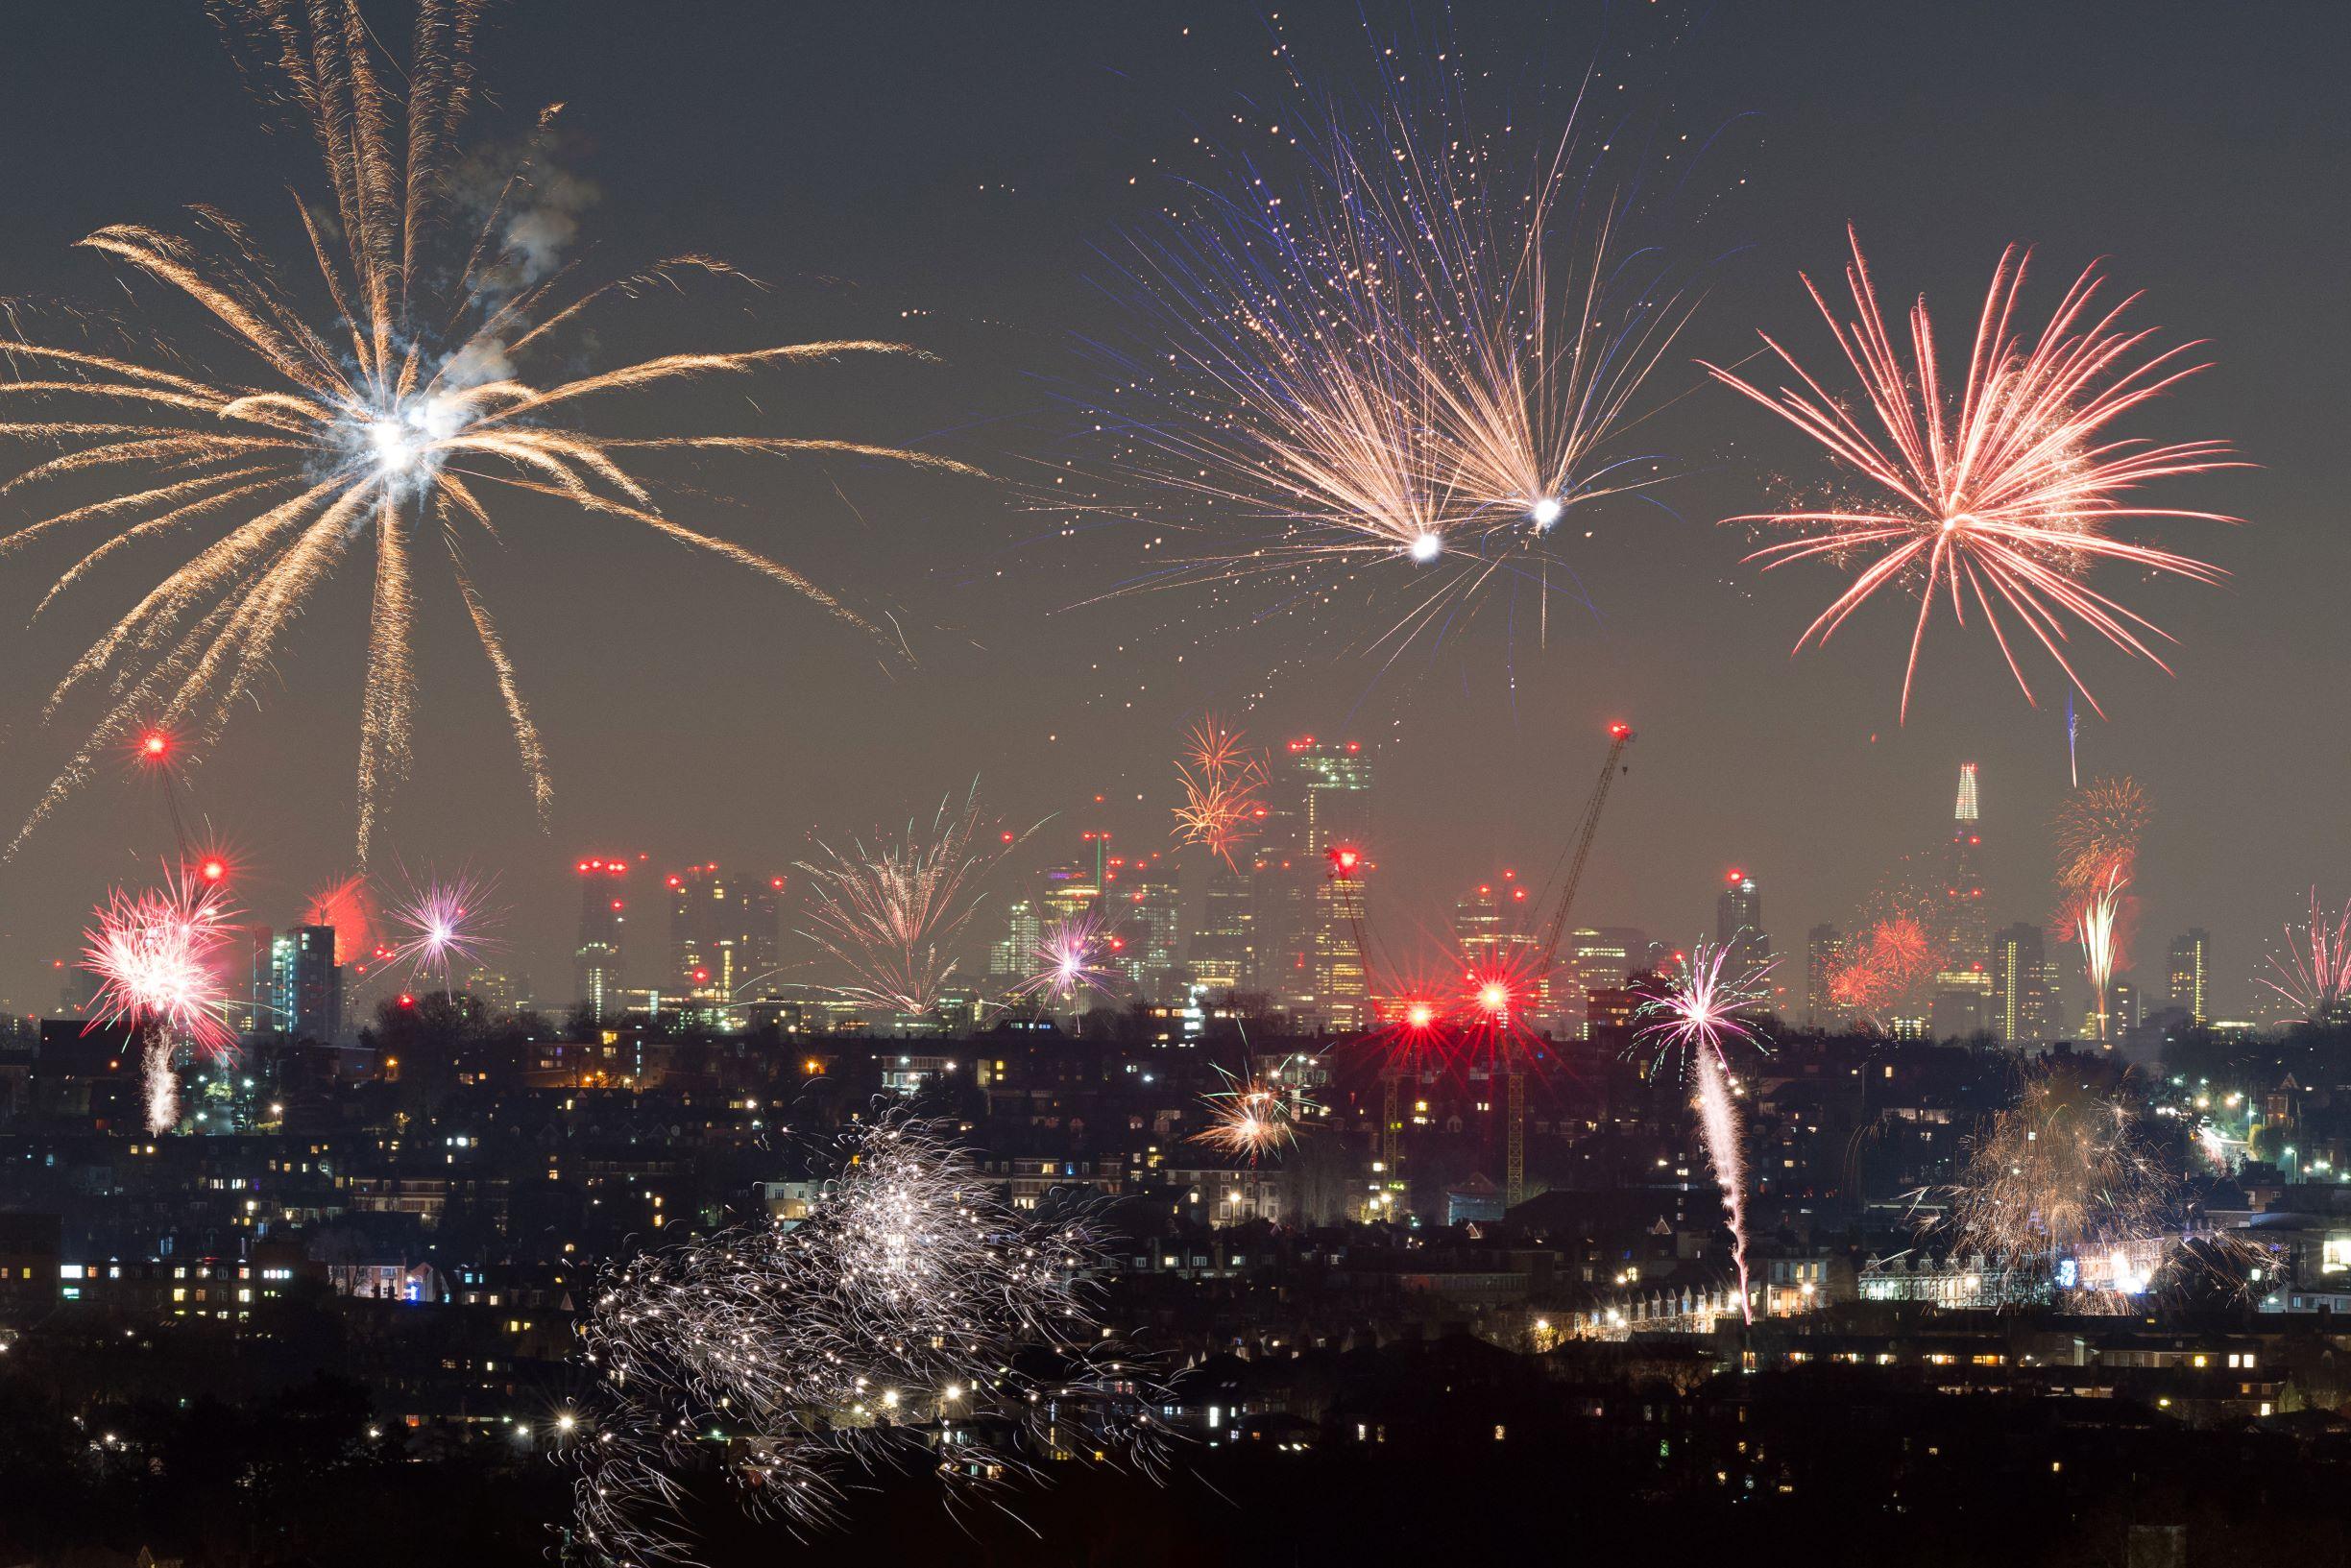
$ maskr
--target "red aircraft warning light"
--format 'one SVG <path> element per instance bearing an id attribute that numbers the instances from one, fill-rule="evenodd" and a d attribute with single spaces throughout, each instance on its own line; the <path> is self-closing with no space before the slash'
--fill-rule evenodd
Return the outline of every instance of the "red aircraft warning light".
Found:
<path id="1" fill-rule="evenodd" d="M 1612 738 L 1619 739 L 1630 738 L 1631 735 L 1630 725 L 1622 722 L 1610 724 L 1608 732 Z"/>
<path id="2" fill-rule="evenodd" d="M 1338 875 L 1344 877 L 1352 875 L 1358 868 L 1361 862 L 1361 852 L 1352 846 L 1336 846 L 1329 853 L 1329 857 Z"/>

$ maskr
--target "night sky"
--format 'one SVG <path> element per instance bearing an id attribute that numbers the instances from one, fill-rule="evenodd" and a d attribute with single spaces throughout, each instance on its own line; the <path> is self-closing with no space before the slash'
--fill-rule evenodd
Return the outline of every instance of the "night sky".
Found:
<path id="1" fill-rule="evenodd" d="M 2047 822 L 2066 784 L 2063 688 L 2043 661 L 2029 707 L 1978 627 L 1931 631 L 1908 725 L 1895 723 L 1907 612 L 1891 601 L 1858 616 L 1824 653 L 1787 650 L 1842 579 L 1824 567 L 1758 576 L 1719 519 L 1768 504 L 1772 476 L 1823 469 L 1799 438 L 1687 363 L 1745 355 L 1764 327 L 1818 365 L 1834 353 L 1796 275 L 1837 276 L 1847 222 L 1858 226 L 1890 311 L 1925 289 L 1955 354 L 2004 243 L 2037 246 L 2028 323 L 2095 257 L 2168 339 L 2206 338 L 2215 366 L 2131 423 L 2134 435 L 2230 438 L 2258 468 L 2172 486 L 2169 502 L 2237 514 L 2247 525 L 2175 524 L 2161 541 L 2231 569 L 2229 588 L 2095 579 L 2178 637 L 2176 676 L 2076 641 L 2108 720 L 2083 712 L 2082 768 L 2135 774 L 2158 810 L 2141 863 L 2143 980 L 2182 927 L 2213 929 L 2222 1014 L 2247 1006 L 2262 950 L 2309 895 L 2351 896 L 2351 827 L 2343 815 L 2346 533 L 2340 512 L 2351 241 L 2351 15 L 2330 5 L 1729 3 L 1467 7 L 1449 47 L 1491 61 L 1515 116 L 1539 125 L 1593 59 L 1640 84 L 1639 120 L 1661 151 L 1701 144 L 1709 296 L 1660 384 L 1684 396 L 1648 434 L 1685 472 L 1655 499 L 1606 503 L 1567 553 L 1598 613 L 1556 599 L 1546 639 L 1486 626 L 1383 673 L 1319 626 L 1164 594 L 1092 602 L 1141 566 L 1148 526 L 1062 533 L 1004 488 L 863 468 L 737 470 L 747 509 L 712 505 L 680 517 L 775 554 L 866 611 L 892 610 L 921 663 L 886 675 L 864 641 L 772 584 L 552 505 L 513 507 L 506 549 L 476 554 L 551 754 L 558 804 L 543 835 L 454 590 L 426 570 L 415 776 L 394 799 L 377 867 L 495 874 L 515 966 L 548 1002 L 570 1000 L 574 857 L 595 850 L 782 869 L 826 835 L 898 822 L 971 781 L 1017 826 L 1058 811 L 1030 859 L 1103 825 L 1125 846 L 1165 847 L 1178 729 L 1213 708 L 1268 743 L 1297 733 L 1358 737 L 1376 753 L 1383 920 L 1433 925 L 1458 891 L 1505 862 L 1547 863 L 1588 790 L 1610 719 L 1641 732 L 1603 829 L 1577 918 L 1708 935 L 1724 867 L 1750 868 L 1795 981 L 1806 927 L 1839 921 L 1897 857 L 1937 845 L 1962 760 L 1980 762 L 1993 921 L 2044 918 L 2051 903 Z M 943 363 L 814 367 L 613 410 L 607 428 L 716 427 L 913 443 L 1019 477 L 1070 447 L 1078 342 L 1120 330 L 1103 259 L 1200 165 L 1192 138 L 1279 159 L 1276 30 L 1318 87 L 1360 91 L 1372 59 L 1354 5 L 1282 15 L 1239 6 L 566 3 L 502 8 L 479 54 L 492 104 L 474 139 L 512 142 L 542 104 L 566 101 L 558 155 L 580 230 L 570 251 L 613 267 L 691 250 L 723 255 L 772 287 L 698 289 L 602 333 L 594 357 L 862 334 L 907 336 Z M 175 223 L 198 200 L 251 221 L 285 253 L 295 186 L 319 190 L 308 146 L 264 121 L 194 4 L 21 8 L 12 14 L 0 115 L 0 297 L 124 302 L 114 271 L 72 242 L 109 222 Z M 280 686 L 237 717 L 187 797 L 248 863 L 242 902 L 271 925 L 350 858 L 367 573 L 347 568 L 279 652 Z M 107 773 L 0 871 L 0 998 L 45 1011 L 89 905 L 171 847 L 154 788 Z M 36 727 L 39 699 L 66 662 L 176 559 L 167 550 L 118 564 L 1 645 L 0 815 L 12 825 L 79 736 Z M 0 564 L 0 623 L 17 629 L 69 554 L 47 546 Z M 204 342 L 194 315 L 142 283 L 136 294 L 190 348 Z M 1370 7 L 1373 33 L 1409 27 L 1401 8 Z M 397 40 L 404 11 L 371 8 Z"/>

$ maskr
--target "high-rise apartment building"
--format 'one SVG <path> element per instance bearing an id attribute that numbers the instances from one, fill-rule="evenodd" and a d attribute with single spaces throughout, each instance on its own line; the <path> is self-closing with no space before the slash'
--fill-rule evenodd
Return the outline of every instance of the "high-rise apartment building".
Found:
<path id="1" fill-rule="evenodd" d="M 257 1030 L 281 1032 L 289 1039 L 333 1044 L 341 1038 L 343 1026 L 343 971 L 335 962 L 335 929 L 322 926 L 300 926 L 278 934 L 256 949 L 255 1022 Z M 266 951 L 266 964 L 258 961 Z"/>
<path id="2" fill-rule="evenodd" d="M 598 1024 L 619 1014 L 623 967 L 623 938 L 628 911 L 627 881 L 631 866 L 619 857 L 596 856 L 579 859 L 574 866 L 581 881 L 582 901 L 575 955 L 576 999 Z"/>
<path id="3" fill-rule="evenodd" d="M 1176 861 L 1157 851 L 1147 856 L 1111 857 L 1104 872 L 1104 929 L 1112 948 L 1107 963 L 1132 992 L 1153 1001 L 1174 1001 L 1181 951 L 1181 893 Z"/>
<path id="4" fill-rule="evenodd" d="M 2194 1025 L 2201 1026 L 2209 1022 L 2210 1015 L 2207 985 L 2210 956 L 2210 934 L 2202 928 L 2194 928 L 2178 937 L 2170 945 L 2167 974 L 2169 1005 L 2188 1013 Z"/>

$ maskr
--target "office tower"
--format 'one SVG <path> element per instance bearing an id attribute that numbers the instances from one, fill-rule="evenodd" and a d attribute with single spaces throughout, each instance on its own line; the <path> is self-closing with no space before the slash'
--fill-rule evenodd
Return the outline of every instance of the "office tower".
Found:
<path id="1" fill-rule="evenodd" d="M 1368 850 L 1371 834 L 1371 767 L 1359 742 L 1324 744 L 1310 736 L 1289 742 L 1271 769 L 1262 834 L 1253 847 L 1250 877 L 1252 987 L 1266 992 L 1277 1006 L 1319 1018 L 1336 1028 L 1357 1027 L 1369 1020 L 1369 985 L 1355 942 L 1353 913 L 1363 891 L 1332 882 L 1328 856 L 1341 847 Z M 1360 879 L 1373 868 L 1363 858 L 1353 872 Z"/>
<path id="2" fill-rule="evenodd" d="M 1573 1021 L 1556 1016 L 1553 1000 L 1560 994 L 1550 975 L 1538 973 L 1542 937 L 1534 896 L 1512 868 L 1507 868 L 1456 903 L 1453 929 L 1455 950 L 1468 969 L 1504 977 L 1520 996 L 1518 1005 L 1527 1022 L 1539 1026 L 1563 1027 L 1582 1022 L 1580 1005 Z M 1572 954 L 1569 938 L 1563 932 L 1561 949 Z"/>
<path id="3" fill-rule="evenodd" d="M 268 964 L 255 1000 L 258 1028 L 282 1032 L 287 1038 L 334 1045 L 342 1035 L 343 972 L 335 962 L 335 928 L 301 925 L 277 935 L 268 942 Z"/>
<path id="4" fill-rule="evenodd" d="M 1001 990 L 1024 983 L 1039 967 L 1044 927 L 1035 900 L 1024 897 L 1006 901 L 1002 926 L 1003 934 L 991 947 L 987 973 L 992 989 Z"/>
<path id="5" fill-rule="evenodd" d="M 1837 926 L 1823 923 L 1811 929 L 1806 939 L 1806 1011 L 1807 1025 L 1824 1030 L 1842 1029 L 1849 1021 L 1847 1011 L 1834 999 L 1834 982 L 1845 958 L 1846 939 Z"/>
<path id="6" fill-rule="evenodd" d="M 688 867 L 664 879 L 669 895 L 670 983 L 691 994 L 729 1001 L 772 979 L 780 962 L 780 905 L 786 880 L 780 876 L 722 875 L 716 862 Z"/>
<path id="7" fill-rule="evenodd" d="M 1992 1030 L 2004 1042 L 2021 1048 L 2054 1039 L 2057 1029 L 2057 1004 L 2061 981 L 2057 965 L 2048 957 L 2046 936 L 2039 926 L 2024 921 L 2000 930 L 1993 944 Z"/>
<path id="8" fill-rule="evenodd" d="M 2207 987 L 2210 938 L 2207 930 L 2196 927 L 2174 940 L 2170 946 L 2167 977 L 2169 1006 L 2186 1012 L 2195 1025 L 2202 1026 L 2210 1020 Z"/>
<path id="9" fill-rule="evenodd" d="M 1216 993 L 1232 992 L 1249 983 L 1252 965 L 1251 942 L 1254 923 L 1248 877 L 1220 856 L 1211 856 L 1206 862 L 1207 876 L 1200 925 L 1190 938 L 1186 957 L 1195 983 Z"/>
<path id="10" fill-rule="evenodd" d="M 1112 856 L 1105 869 L 1105 925 L 1113 946 L 1109 963 L 1136 993 L 1151 1001 L 1174 1001 L 1179 966 L 1181 894 L 1176 862 L 1158 852 L 1139 857 Z"/>
<path id="11" fill-rule="evenodd" d="M 620 858 L 598 856 L 575 862 L 583 892 L 575 961 L 576 988 L 579 1001 L 594 1022 L 601 1023 L 620 1012 L 619 993 L 623 975 L 623 940 L 627 912 L 626 883 L 629 864 Z"/>
<path id="12" fill-rule="evenodd" d="M 1742 870 L 1734 867 L 1726 874 L 1725 885 L 1717 901 L 1716 942 L 1726 951 L 1725 969 L 1730 975 L 1761 967 L 1772 958 L 1771 943 L 1764 926 L 1759 889 L 1756 880 Z"/>

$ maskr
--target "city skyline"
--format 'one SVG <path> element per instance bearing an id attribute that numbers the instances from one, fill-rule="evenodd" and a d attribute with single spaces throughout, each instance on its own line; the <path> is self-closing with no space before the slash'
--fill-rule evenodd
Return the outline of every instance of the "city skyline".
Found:
<path id="1" fill-rule="evenodd" d="M 760 591 L 698 571 L 652 575 L 627 549 L 547 567 L 506 610 L 508 641 L 545 670 L 538 696 L 558 779 L 552 831 L 541 837 L 519 788 L 452 789 L 460 756 L 499 757 L 496 696 L 454 680 L 431 688 L 415 782 L 390 807 L 387 856 L 496 867 L 516 908 L 554 907 L 578 849 L 630 843 L 667 863 L 789 864 L 813 828 L 833 833 L 898 820 L 974 774 L 1024 823 L 1106 795 L 1149 840 L 1182 723 L 1218 709 L 1260 737 L 1348 730 L 1371 750 L 1395 840 L 1381 856 L 1397 903 L 1441 923 L 1466 868 L 1539 859 L 1608 721 L 1631 715 L 1645 738 L 1593 856 L 1588 907 L 1686 940 L 1711 924 L 1682 893 L 1744 861 L 1763 869 L 1788 943 L 1816 921 L 1845 919 L 1875 868 L 1909 852 L 1951 767 L 1977 760 L 2003 829 L 1985 868 L 2000 922 L 2042 913 L 2016 894 L 2043 871 L 2044 830 L 2069 777 L 2064 704 L 2027 707 L 1980 647 L 1928 664 L 1909 724 L 1896 725 L 1882 663 L 1902 634 L 1888 622 L 1855 623 L 1826 655 L 1781 658 L 1808 585 L 1756 578 L 1712 518 L 1741 511 L 1754 467 L 1794 462 L 1793 446 L 1695 383 L 1659 429 L 1703 461 L 1657 495 L 1599 509 L 1582 569 L 1605 620 L 1562 608 L 1511 657 L 1483 633 L 1384 678 L 1378 662 L 1340 657 L 1304 681 L 1277 627 L 1198 641 L 1151 597 L 1082 608 L 1104 579 L 1078 554 L 977 543 L 1029 532 L 999 495 L 920 495 L 860 474 L 860 513 L 893 510 L 922 570 L 876 572 L 837 497 L 780 485 L 772 499 L 818 517 L 804 543 L 829 581 L 901 598 L 924 664 L 893 684 Z M 2291 629 L 2331 624 L 2321 590 L 2343 544 L 2316 521 L 2324 427 L 2273 368 L 2306 363 L 2311 331 L 2236 302 L 2209 241 L 2250 201 L 2294 238 L 2262 257 L 2285 269 L 2339 249 L 2341 210 L 2172 176 L 2233 144 L 2265 168 L 2283 140 L 2316 157 L 2340 139 L 2291 92 L 2236 95 L 2243 111 L 2218 133 L 2192 106 L 2220 51 L 2126 33 L 2115 80 L 2135 136 L 2111 137 L 2033 60 L 1964 63 L 1904 47 L 1920 23 L 1857 8 L 1833 25 L 1765 6 L 1717 16 L 1672 52 L 1675 79 L 1754 113 L 1721 125 L 1734 253 L 1694 326 L 1690 353 L 1734 353 L 1751 319 L 1785 323 L 1793 270 L 1830 266 L 1847 219 L 1878 235 L 1879 264 L 1949 294 L 2016 237 L 2037 241 L 2058 273 L 2101 253 L 2163 320 L 2211 339 L 2218 368 L 2176 402 L 2230 411 L 2259 467 L 2229 477 L 2230 509 L 2253 521 L 2213 542 L 2238 578 L 2232 591 L 2160 594 L 2163 621 L 2184 639 L 2176 675 L 2100 663 L 2106 721 L 2082 713 L 2081 766 L 2141 777 L 2158 807 L 2137 888 L 2153 943 L 2198 924 L 2215 932 L 2222 1010 L 2247 1007 L 2262 947 L 2351 860 L 2331 828 L 2281 836 L 2249 808 L 2242 744 L 2286 777 L 2326 777 L 2324 733 L 2297 722 L 2288 697 L 2317 653 Z M 950 213 L 969 243 L 1012 244 L 1040 278 L 1090 276 L 1093 245 L 1161 200 L 1151 161 L 1186 138 L 1145 104 L 1163 97 L 1217 104 L 1254 83 L 1252 26 L 1210 16 L 1171 41 L 1144 18 L 1100 19 L 1046 36 L 964 40 L 1006 80 L 1059 79 L 1114 130 L 1062 170 L 1008 181 L 1031 122 L 992 107 L 917 168 L 926 223 Z M 154 217 L 196 190 L 231 210 L 263 210 L 284 171 L 226 76 L 177 66 L 214 42 L 198 18 L 164 18 L 129 41 L 71 12 L 29 21 L 23 49 L 58 61 L 4 110 L 17 142 L 62 119 L 79 63 L 103 57 L 130 107 L 107 127 L 104 193 L 35 159 L 5 176 L 21 251 L 8 292 L 84 293 L 97 278 L 69 242 L 124 211 Z M 614 93 L 593 24 L 522 52 L 494 32 L 491 63 L 516 104 L 566 97 L 601 220 L 645 221 L 774 271 L 797 247 L 713 193 L 812 133 L 851 81 L 818 81 L 745 127 L 741 161 L 679 159 L 699 124 L 709 23 L 688 19 L 645 40 L 630 94 Z M 886 138 L 789 193 L 816 215 L 855 213 L 827 270 L 863 282 L 846 314 L 927 327 L 949 368 L 891 419 L 907 438 L 935 431 L 961 457 L 1027 446 L 997 368 L 1020 359 L 970 318 L 1018 315 L 1035 286 L 992 275 L 948 285 L 908 241 L 922 226 L 865 204 L 892 146 Z M 327 669 L 354 651 L 346 602 L 302 632 L 321 677 L 293 679 L 250 721 L 251 746 L 205 757 L 187 808 L 251 856 L 254 903 L 276 909 L 349 865 L 337 788 L 350 732 Z M 31 1004 L 107 881 L 137 879 L 170 845 L 153 796 L 108 776 L 0 871 L 0 991 Z M 1838 135 L 1821 103 L 1966 102 L 1998 134 L 1876 151 Z M 2093 215 L 2050 186 L 1999 181 L 2001 162 L 2051 138 L 2075 147 L 2081 185 L 2115 195 Z M 1794 27 L 1815 41 L 1801 72 L 1753 80 L 1738 69 L 1756 37 Z M 1338 81 L 1361 69 L 1351 29 L 1298 21 L 1295 48 Z M 513 961 L 542 987 L 564 973 L 567 934 L 552 921 L 519 935 Z M 558 670 L 572 606 L 593 599 L 613 630 Z M 38 784 L 31 747 L 10 745 L 0 794 L 23 801 Z M 1152 87 L 1113 94 L 1086 81 L 1100 60 Z M 164 105 L 211 128 L 194 142 L 168 134 Z M 869 25 L 837 18 L 810 24 L 839 47 Z M 2327 319 L 2338 291 L 2280 283 Z M 2073 15 L 2041 24 L 2070 37 L 2096 25 Z M 1939 48 L 1984 48 L 1965 29 Z"/>

